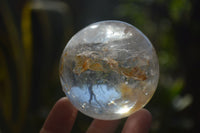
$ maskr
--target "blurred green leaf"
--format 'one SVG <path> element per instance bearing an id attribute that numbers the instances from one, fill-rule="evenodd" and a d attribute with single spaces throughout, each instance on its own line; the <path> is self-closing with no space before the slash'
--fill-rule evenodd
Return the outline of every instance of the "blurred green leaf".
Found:
<path id="1" fill-rule="evenodd" d="M 169 9 L 169 13 L 171 17 L 174 21 L 178 21 L 183 17 L 188 17 L 189 13 L 191 9 L 191 7 L 190 0 L 170 0 Z"/>
<path id="2" fill-rule="evenodd" d="M 184 79 L 180 78 L 177 78 L 179 79 L 175 80 L 170 90 L 171 90 L 170 92 L 170 96 L 172 100 L 173 99 L 178 95 L 179 95 L 184 87 Z"/>

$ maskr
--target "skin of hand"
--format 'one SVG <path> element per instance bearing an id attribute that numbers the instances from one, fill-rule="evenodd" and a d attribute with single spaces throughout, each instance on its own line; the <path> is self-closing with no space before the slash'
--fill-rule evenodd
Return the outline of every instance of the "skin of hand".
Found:
<path id="1" fill-rule="evenodd" d="M 77 111 L 66 97 L 64 97 L 57 101 L 56 103 L 50 112 L 41 130 L 40 129 L 40 133 L 70 133 L 71 131 L 77 115 Z M 128 117 L 122 130 L 122 133 L 148 133 L 151 124 L 152 118 L 150 112 L 145 109 L 141 109 L 130 116 Z M 107 121 L 94 119 L 87 131 L 87 133 L 114 133 L 120 121 L 121 120 L 113 120 Z"/>

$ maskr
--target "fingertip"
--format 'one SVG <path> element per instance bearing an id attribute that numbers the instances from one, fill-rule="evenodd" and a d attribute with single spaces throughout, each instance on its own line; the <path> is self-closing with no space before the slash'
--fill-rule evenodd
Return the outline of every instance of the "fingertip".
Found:
<path id="1" fill-rule="evenodd" d="M 50 112 L 44 124 L 42 129 L 41 129 L 40 133 L 45 133 L 49 132 L 54 133 L 60 132 L 58 133 L 67 133 L 71 131 L 73 125 L 76 118 L 77 112 L 77 111 L 66 97 L 59 99 L 54 106 Z"/>
<path id="2" fill-rule="evenodd" d="M 151 125 L 152 119 L 152 114 L 146 109 L 142 109 L 137 112 L 135 113 L 138 113 L 142 116 L 140 117 L 144 117 L 141 119 L 143 119 L 148 123 Z"/>
<path id="3" fill-rule="evenodd" d="M 136 133 L 148 133 L 149 130 L 151 125 L 152 117 L 151 113 L 147 110 L 146 109 L 142 109 L 129 116 L 129 117 L 126 122 L 122 132 L 125 133 L 133 132 Z"/>
<path id="4" fill-rule="evenodd" d="M 95 119 L 91 124 L 87 131 L 87 133 L 114 133 L 117 128 L 118 124 L 119 124 L 120 120 L 101 120 Z"/>

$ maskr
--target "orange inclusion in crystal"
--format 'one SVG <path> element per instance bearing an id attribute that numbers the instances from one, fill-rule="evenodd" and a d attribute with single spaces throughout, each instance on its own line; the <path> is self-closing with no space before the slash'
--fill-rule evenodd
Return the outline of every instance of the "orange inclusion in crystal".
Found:
<path id="1" fill-rule="evenodd" d="M 143 71 L 138 67 L 129 68 L 119 67 L 118 62 L 116 60 L 109 58 L 105 60 L 104 60 L 112 72 L 113 71 L 114 71 L 123 75 L 127 77 L 128 78 L 132 78 L 136 80 L 146 80 L 147 78 L 144 71 Z M 105 70 L 105 67 L 101 66 L 103 65 L 97 62 L 103 60 L 92 59 L 88 57 L 79 55 L 77 56 L 76 57 L 76 65 L 74 69 L 74 72 L 78 74 L 80 74 L 85 71 L 89 70 L 96 71 L 101 71 L 105 72 L 109 70 Z"/>
<path id="2" fill-rule="evenodd" d="M 86 71 L 89 67 L 89 63 L 88 65 L 89 59 L 86 59 L 82 66 L 82 71 Z"/>
<path id="3" fill-rule="evenodd" d="M 124 83 L 121 83 L 119 86 L 122 97 L 127 97 L 132 96 L 132 90 L 133 92 L 132 88 L 131 88 Z"/>
<path id="4" fill-rule="evenodd" d="M 99 63 L 98 63 L 95 61 L 87 57 L 83 56 L 77 56 L 76 65 L 74 71 L 75 69 L 75 73 L 79 74 L 83 72 L 88 70 L 99 71 L 103 71 L 103 66 Z"/>
<path id="5" fill-rule="evenodd" d="M 93 63 L 89 65 L 89 69 L 95 71 L 103 71 L 103 66 L 99 63 Z"/>
<path id="6" fill-rule="evenodd" d="M 61 61 L 59 72 L 61 75 L 63 72 L 64 62 L 64 58 L 62 58 Z M 65 52 L 64 56 L 67 56 L 67 52 Z"/>
<path id="7" fill-rule="evenodd" d="M 147 78 L 144 72 L 145 71 L 143 71 L 139 68 L 138 67 L 130 68 L 122 68 L 124 67 L 120 68 L 121 73 L 126 76 L 126 77 L 131 78 L 138 80 L 146 80 Z"/>
<path id="8" fill-rule="evenodd" d="M 116 70 L 118 69 L 118 62 L 113 59 L 110 59 L 109 57 L 108 61 L 107 61 L 111 69 Z"/>

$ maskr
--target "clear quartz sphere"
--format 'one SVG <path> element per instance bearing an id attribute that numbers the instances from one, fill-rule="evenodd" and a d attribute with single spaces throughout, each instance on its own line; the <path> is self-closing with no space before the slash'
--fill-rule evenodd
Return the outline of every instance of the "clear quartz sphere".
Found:
<path id="1" fill-rule="evenodd" d="M 139 30 L 133 26 L 127 23 L 119 21 L 102 21 L 90 25 L 83 29 L 73 36 L 66 46 L 61 57 L 59 70 L 62 87 L 65 93 L 73 105 L 81 112 L 93 118 L 105 120 L 112 120 L 126 117 L 145 106 L 155 92 L 158 83 L 159 73 L 159 66 L 156 53 L 151 43 L 145 35 Z"/>

